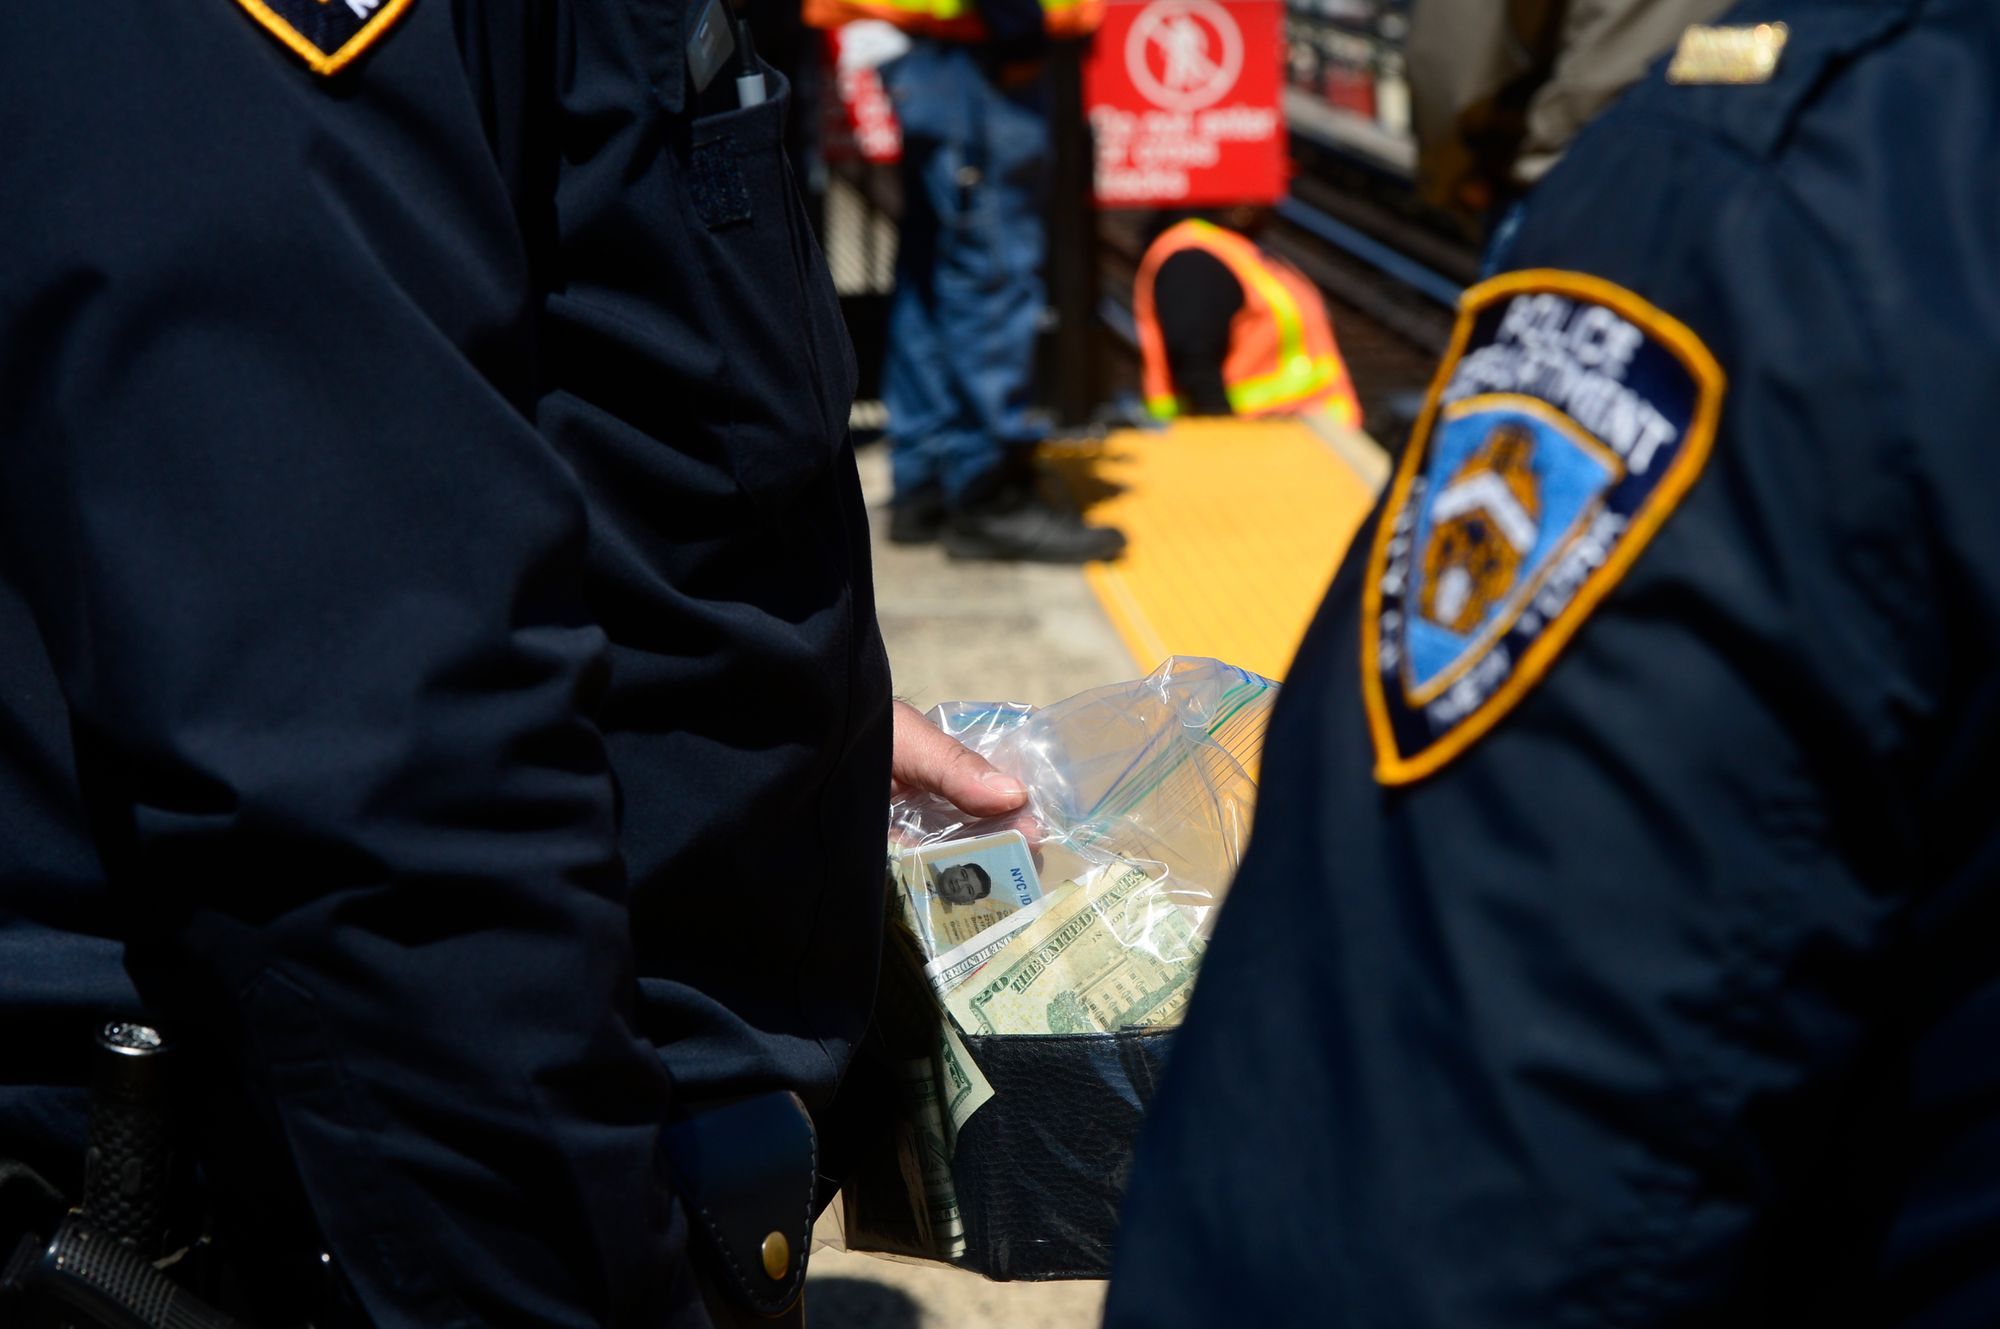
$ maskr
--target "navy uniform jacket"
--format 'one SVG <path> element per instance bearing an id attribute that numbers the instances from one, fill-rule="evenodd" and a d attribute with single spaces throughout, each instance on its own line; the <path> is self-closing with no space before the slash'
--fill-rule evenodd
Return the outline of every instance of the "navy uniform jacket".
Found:
<path id="1" fill-rule="evenodd" d="M 864 515 L 844 430 L 854 371 L 832 292 L 779 155 L 783 108 L 697 104 L 686 80 L 680 0 L 240 0 L 12 6 L 0 21 L 0 899 L 0 1151 L 61 1173 L 79 1156 L 80 1054 L 98 1017 L 144 1004 L 167 1020 L 200 1070 L 210 1172 L 283 1256 L 326 1251 L 380 1329 L 533 1322 L 550 1326 L 698 1324 L 657 1134 L 676 1104 L 779 1086 L 826 1104 L 872 1001 L 888 739 L 886 671 L 871 600 Z M 351 63 L 324 77 L 301 58 L 352 37 Z"/>
<path id="2" fill-rule="evenodd" d="M 1758 0 L 1721 23 L 1786 22 L 1790 40 L 1770 80 L 1747 86 L 1644 84 L 1594 127 L 1532 198 L 1504 286 L 1481 290 L 1408 482 L 1357 541 L 1308 635 L 1273 720 L 1255 832 L 1135 1167 L 1110 1299 L 1111 1328 L 1229 1324 L 1481 1329 L 1503 1326 L 1994 1325 L 2000 1316 L 2000 638 L 2000 226 L 2000 12 L 1983 0 Z M 1463 627 L 1503 579 L 1491 532 L 1454 528 L 1494 562 L 1467 565 L 1444 533 L 1476 497 L 1495 526 L 1562 507 L 1555 471 L 1607 439 L 1625 478 L 1599 493 L 1613 575 L 1592 609 L 1537 590 L 1464 680 L 1415 710 L 1369 684 L 1393 666 L 1425 686 L 1456 639 L 1408 626 L 1414 612 Z M 1642 547 L 1631 484 L 1706 434 L 1710 448 Z M 1549 610 L 1575 631 L 1554 655 L 1517 652 Z"/>

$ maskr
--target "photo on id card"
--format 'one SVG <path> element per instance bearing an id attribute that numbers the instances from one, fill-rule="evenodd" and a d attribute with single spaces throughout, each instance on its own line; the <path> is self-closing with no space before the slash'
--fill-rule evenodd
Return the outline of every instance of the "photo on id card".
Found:
<path id="1" fill-rule="evenodd" d="M 905 851 L 897 863 L 897 880 L 910 905 L 910 913 L 930 958 L 943 954 L 1041 898 L 1042 888 L 1026 838 L 1020 831 L 1010 830 L 957 840 L 944 841 Z"/>

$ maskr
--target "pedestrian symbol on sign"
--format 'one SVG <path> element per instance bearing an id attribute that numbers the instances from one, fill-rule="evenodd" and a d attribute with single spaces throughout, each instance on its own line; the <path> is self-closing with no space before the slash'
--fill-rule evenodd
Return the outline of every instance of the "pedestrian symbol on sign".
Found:
<path id="1" fill-rule="evenodd" d="M 1133 85 L 1147 100 L 1166 110 L 1193 111 L 1215 104 L 1233 89 L 1242 68 L 1243 42 L 1237 24 L 1225 8 L 1211 0 L 1156 0 L 1137 17 L 1128 33 L 1125 48 L 1126 63 Z"/>

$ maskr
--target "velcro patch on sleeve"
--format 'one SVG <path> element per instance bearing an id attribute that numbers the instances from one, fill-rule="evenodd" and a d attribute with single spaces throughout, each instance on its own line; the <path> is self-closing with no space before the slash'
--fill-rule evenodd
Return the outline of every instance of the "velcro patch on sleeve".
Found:
<path id="1" fill-rule="evenodd" d="M 407 10 L 412 0 L 235 0 L 258 23 L 320 75 L 336 74 L 363 53 Z"/>
<path id="2" fill-rule="evenodd" d="M 1364 592 L 1361 674 L 1379 782 L 1403 785 L 1434 773 L 1492 729 L 1538 681 L 1693 485 L 1712 447 L 1726 380 L 1713 355 L 1687 327 L 1627 290 L 1583 274 L 1543 270 L 1507 274 L 1467 291 L 1452 341 L 1398 472 L 1373 545 Z"/>

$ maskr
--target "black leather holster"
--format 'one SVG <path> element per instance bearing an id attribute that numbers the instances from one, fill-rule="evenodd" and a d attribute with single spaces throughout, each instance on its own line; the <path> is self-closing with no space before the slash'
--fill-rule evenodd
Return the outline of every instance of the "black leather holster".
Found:
<path id="1" fill-rule="evenodd" d="M 664 1136 L 675 1188 L 688 1213 L 691 1230 L 690 1253 L 718 1326 L 768 1326 L 798 1321 L 814 1216 L 819 1166 L 817 1139 L 810 1115 L 796 1093 L 777 1091 L 742 1099 L 690 1108 L 666 1128 Z"/>

